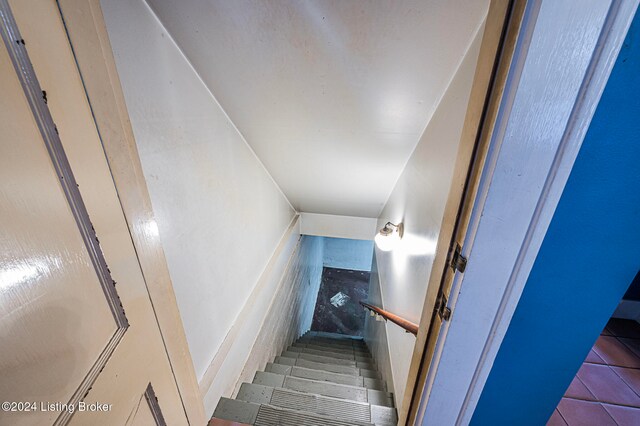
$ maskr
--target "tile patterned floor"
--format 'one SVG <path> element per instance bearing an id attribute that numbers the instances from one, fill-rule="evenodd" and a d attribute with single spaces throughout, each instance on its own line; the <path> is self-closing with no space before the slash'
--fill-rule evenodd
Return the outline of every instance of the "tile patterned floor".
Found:
<path id="1" fill-rule="evenodd" d="M 546 426 L 640 426 L 640 324 L 634 321 L 618 319 L 611 319 L 601 334 L 548 422 Z"/>

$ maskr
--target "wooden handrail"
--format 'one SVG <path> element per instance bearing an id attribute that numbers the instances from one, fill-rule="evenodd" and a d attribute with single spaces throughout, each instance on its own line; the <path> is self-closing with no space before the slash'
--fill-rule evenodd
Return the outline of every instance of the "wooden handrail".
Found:
<path id="1" fill-rule="evenodd" d="M 418 325 L 387 311 L 375 306 L 362 301 L 358 302 L 364 307 L 378 314 L 384 318 L 389 320 L 396 324 L 408 332 L 412 333 L 413 335 L 417 335 L 418 331 Z"/>

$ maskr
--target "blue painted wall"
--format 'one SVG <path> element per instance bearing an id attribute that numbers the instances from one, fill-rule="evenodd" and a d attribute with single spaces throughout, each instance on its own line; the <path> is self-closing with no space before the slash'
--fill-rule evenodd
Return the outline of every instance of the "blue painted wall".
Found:
<path id="1" fill-rule="evenodd" d="M 363 271 L 371 271 L 374 242 L 369 240 L 360 240 L 324 237 L 324 253 L 323 262 L 325 267 Z"/>
<path id="2" fill-rule="evenodd" d="M 547 421 L 605 324 L 640 268 L 640 44 L 640 12 L 636 17 L 615 66 L 548 231 L 472 419 L 472 425 L 544 425 Z"/>

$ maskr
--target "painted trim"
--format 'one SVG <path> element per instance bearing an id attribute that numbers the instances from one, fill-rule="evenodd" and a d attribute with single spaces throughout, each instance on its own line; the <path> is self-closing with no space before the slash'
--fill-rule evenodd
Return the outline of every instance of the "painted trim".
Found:
<path id="1" fill-rule="evenodd" d="M 436 299 L 441 291 L 448 298 L 452 282 L 456 274 L 447 264 L 449 257 L 449 249 L 453 244 L 460 243 L 466 229 L 481 171 L 486 155 L 491 126 L 486 123 L 493 123 L 497 107 L 495 101 L 501 94 L 508 69 L 504 64 L 510 58 L 524 8 L 524 1 L 492 0 L 486 17 L 472 85 L 464 121 L 454 172 L 442 221 L 435 257 L 430 275 L 420 321 L 421 326 L 414 349 L 405 394 L 406 403 L 399 412 L 400 422 L 413 424 L 422 414 L 422 404 L 427 397 L 422 391 L 428 378 L 442 321 L 435 311 Z"/>
<path id="2" fill-rule="evenodd" d="M 371 218 L 334 215 L 303 212 L 301 214 L 301 233 L 305 235 L 309 235 L 338 238 L 354 239 L 359 240 L 373 240 L 377 230 L 377 218 Z"/>
<path id="3" fill-rule="evenodd" d="M 451 292 L 450 305 L 453 309 L 452 321 L 446 324 L 439 350 L 441 354 L 422 422 L 468 424 L 492 366 L 577 155 L 638 3 L 634 0 L 613 1 L 609 6 L 593 7 L 569 0 L 562 2 L 541 1 L 538 17 L 521 28 L 523 44 L 514 55 L 512 71 L 505 90 L 467 234 L 464 239 L 463 254 L 470 259 L 464 276 L 458 277 Z M 538 135 L 528 142 L 519 137 L 534 122 L 537 129 L 545 129 L 543 142 Z M 535 159 L 522 145 L 538 143 Z M 542 63 L 554 67 L 541 74 L 534 70 Z M 532 108 L 533 105 L 554 105 L 553 114 L 541 108 Z M 543 89 L 561 86 L 562 90 L 548 91 Z M 576 37 L 576 26 L 582 30 L 581 37 Z M 524 47 L 530 41 L 529 50 Z"/>
<path id="4" fill-rule="evenodd" d="M 495 132 L 504 132 L 504 128 L 499 128 L 496 120 L 501 109 L 510 109 L 513 99 L 514 91 L 509 98 L 505 95 L 508 84 L 514 84 L 514 75 L 518 77 L 525 60 L 517 61 L 513 58 L 517 50 L 527 50 L 521 44 L 528 44 L 533 26 L 527 31 L 528 22 L 535 22 L 539 2 L 518 2 L 513 4 L 505 19 L 501 45 L 498 49 L 496 67 L 482 123 L 479 130 L 478 145 L 471 168 L 467 191 L 463 200 L 452 240 L 462 245 L 464 236 L 473 226 L 474 205 L 482 188 L 482 177 L 484 168 L 493 168 L 491 138 Z M 423 424 L 426 410 L 442 354 L 443 345 L 447 336 L 450 321 L 440 321 L 440 329 L 433 347 L 433 355 L 425 378 L 415 423 Z M 449 290 L 446 294 L 448 301 L 447 305 L 453 310 L 459 291 L 459 284 L 463 275 L 446 267 L 445 274 L 451 281 Z M 463 247 L 463 256 L 468 256 Z"/>
<path id="5" fill-rule="evenodd" d="M 156 426 L 167 426 L 167 425 L 158 402 L 158 400 L 154 391 L 151 383 L 149 383 L 144 393 L 144 396 L 146 400 L 155 422 Z"/>
<path id="6" fill-rule="evenodd" d="M 13 64 L 33 116 L 44 142 L 73 216 L 75 220 L 113 316 L 117 328 L 79 385 L 68 401 L 68 406 L 76 406 L 88 393 L 128 329 L 129 324 L 115 287 L 116 283 L 113 279 L 107 265 L 96 234 L 76 181 L 42 90 L 34 70 L 21 35 L 7 0 L 0 0 L 0 33 Z M 62 410 L 53 425 L 66 425 L 71 419 L 75 411 Z"/>

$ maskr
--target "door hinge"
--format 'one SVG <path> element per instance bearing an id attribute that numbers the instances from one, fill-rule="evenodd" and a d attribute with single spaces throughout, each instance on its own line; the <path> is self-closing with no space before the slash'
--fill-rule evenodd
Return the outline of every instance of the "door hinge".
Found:
<path id="1" fill-rule="evenodd" d="M 451 309 L 447 305 L 447 299 L 445 295 L 441 293 L 438 298 L 436 302 L 435 309 L 438 315 L 442 321 L 449 321 L 452 313 Z"/>
<path id="2" fill-rule="evenodd" d="M 465 271 L 467 263 L 467 258 L 461 255 L 461 251 L 462 249 L 460 245 L 456 243 L 455 248 L 451 252 L 449 266 L 453 268 L 454 271 L 458 271 L 462 273 Z"/>

